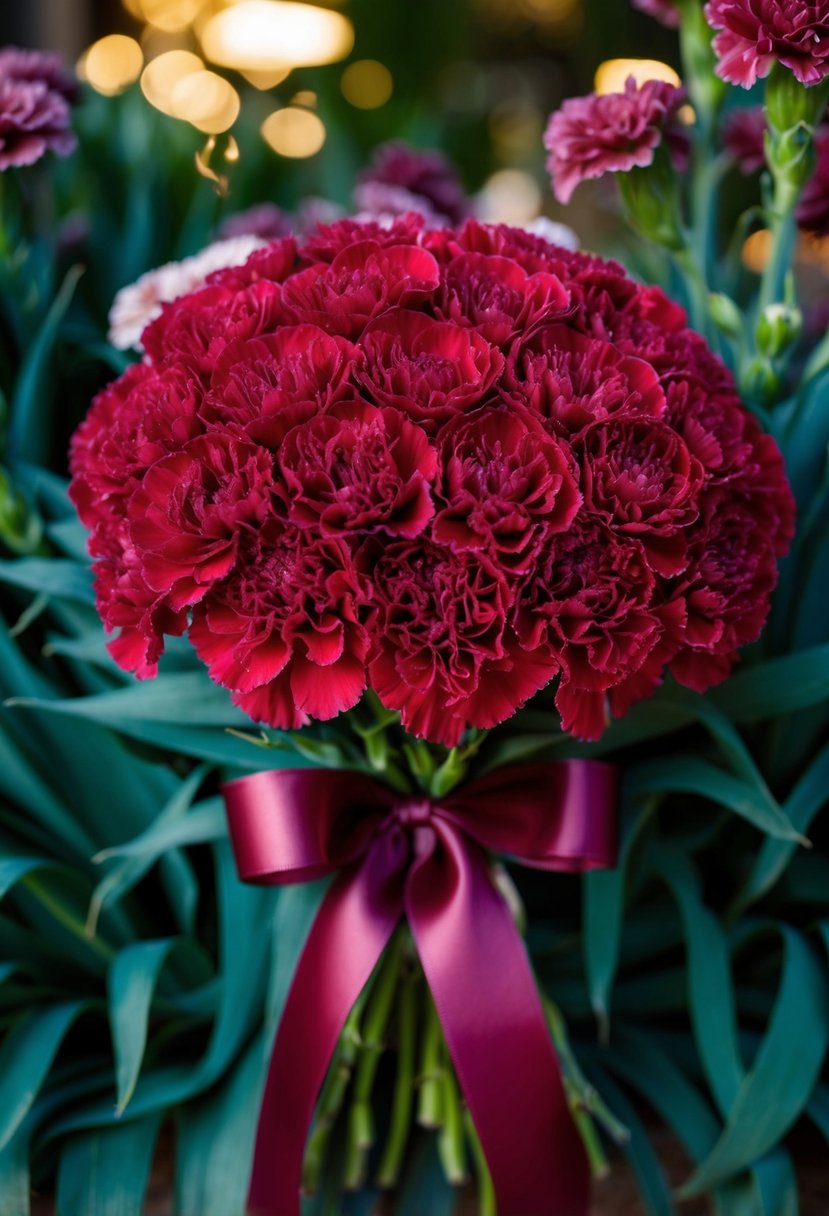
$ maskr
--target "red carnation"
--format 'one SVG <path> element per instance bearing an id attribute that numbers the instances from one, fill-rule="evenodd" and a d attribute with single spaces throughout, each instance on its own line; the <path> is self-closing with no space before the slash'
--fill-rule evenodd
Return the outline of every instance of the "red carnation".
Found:
<path id="1" fill-rule="evenodd" d="M 560 110 L 551 116 L 543 141 L 550 154 L 547 163 L 556 198 L 563 204 L 568 203 L 576 187 L 586 180 L 599 178 L 609 172 L 626 172 L 636 166 L 643 167 L 652 164 L 656 150 L 664 141 L 679 158 L 688 154 L 688 141 L 676 116 L 686 98 L 684 90 L 662 81 L 649 80 L 639 86 L 631 75 L 626 82 L 624 92 L 567 99 Z"/>
<path id="2" fill-rule="evenodd" d="M 791 70 L 798 81 L 807 86 L 818 85 L 829 73 L 829 13 L 824 2 L 809 2 L 805 0 L 709 0 L 704 13 L 711 27 L 719 32 L 712 43 L 719 58 L 717 74 L 731 83 L 750 89 L 760 77 L 767 76 L 776 61 Z"/>
<path id="3" fill-rule="evenodd" d="M 377 614 L 370 668 L 370 683 L 386 707 L 399 710 L 403 726 L 412 733 L 454 747 L 468 726 L 488 728 L 500 722 L 549 681 L 559 666 L 553 654 L 541 656 L 523 650 L 507 624 L 513 604 L 514 587 L 501 568 L 479 553 L 449 549 L 427 543 L 393 545 L 387 549 L 374 568 L 374 591 Z"/>
<path id="4" fill-rule="evenodd" d="M 413 245 L 382 246 L 376 241 L 363 241 L 351 245 L 337 254 L 329 266 L 323 269 L 315 265 L 297 273 L 286 283 L 282 296 L 282 312 L 287 321 L 310 321 L 328 332 L 352 338 L 358 337 L 372 318 L 393 306 L 415 307 L 429 300 L 439 283 L 439 270 L 434 258 L 425 250 Z"/>
<path id="5" fill-rule="evenodd" d="M 140 555 L 148 587 L 164 596 L 174 612 L 198 602 L 213 583 L 227 575 L 234 563 L 243 527 L 262 525 L 269 515 L 272 480 L 272 458 L 268 452 L 225 435 L 216 434 L 201 436 L 176 453 L 156 462 L 148 471 L 129 502 L 130 539 Z"/>
<path id="6" fill-rule="evenodd" d="M 797 208 L 796 217 L 800 228 L 819 237 L 829 235 L 829 127 L 824 127 L 816 133 L 815 141 L 816 163 L 814 172 L 803 192 Z"/>
<path id="7" fill-rule="evenodd" d="M 251 717 L 282 729 L 329 717 L 354 705 L 368 684 L 411 732 L 450 746 L 469 728 L 494 727 L 558 675 L 557 702 L 565 728 L 589 738 L 659 684 L 667 667 L 696 689 L 724 676 L 767 615 L 776 562 L 793 535 L 793 504 L 777 446 L 739 403 L 731 374 L 662 291 L 634 284 L 619 265 L 563 249 L 519 230 L 469 221 L 459 230 L 425 231 L 408 216 L 387 228 L 348 220 L 320 230 L 302 248 L 280 240 L 171 305 L 145 332 L 145 358 L 99 396 L 73 440 L 71 494 L 90 529 L 98 602 L 116 661 L 145 677 L 154 674 L 166 634 L 190 633 L 213 677 Z"/>
<path id="8" fill-rule="evenodd" d="M 551 537 L 523 588 L 517 605 L 516 629 L 525 647 L 558 658 L 563 670 L 555 702 L 561 714 L 563 728 L 583 738 L 598 738 L 607 724 L 608 714 L 605 691 L 639 669 L 661 637 L 660 623 L 649 608 L 655 583 L 642 546 L 635 540 L 609 532 L 604 526 L 582 514 L 567 533 Z"/>
<path id="9" fill-rule="evenodd" d="M 703 481 L 703 466 L 691 455 L 683 441 L 669 425 L 649 418 L 615 418 L 592 426 L 582 438 L 583 490 L 586 508 L 614 530 L 636 537 L 642 545 L 653 570 L 666 578 L 678 574 L 686 565 L 686 544 L 683 532 L 698 516 L 697 497 Z"/>
<path id="10" fill-rule="evenodd" d="M 567 310 L 569 305 L 569 294 L 555 275 L 542 272 L 529 274 L 511 258 L 467 252 L 455 258 L 446 266 L 442 288 L 436 301 L 437 316 L 460 325 L 471 324 L 491 343 L 501 346 L 506 345 L 514 335 L 524 331 L 542 318 L 548 319 Z"/>
<path id="11" fill-rule="evenodd" d="M 768 126 L 762 106 L 738 107 L 727 116 L 723 132 L 723 140 L 725 147 L 742 174 L 749 175 L 763 169 L 766 163 L 765 146 L 765 134 Z"/>
<path id="12" fill-rule="evenodd" d="M 553 325 L 539 330 L 512 352 L 507 364 L 504 383 L 511 399 L 520 402 L 547 421 L 552 433 L 572 439 L 593 423 L 620 414 L 644 414 L 658 419 L 665 411 L 665 398 L 658 376 L 650 365 L 641 359 L 621 354 L 612 344 L 581 335 L 564 325 Z"/>
<path id="13" fill-rule="evenodd" d="M 194 610 L 190 637 L 214 680 L 232 690 L 234 702 L 254 719 L 284 730 L 306 725 L 311 717 L 326 720 L 353 706 L 366 688 L 365 659 L 369 639 L 359 617 L 366 600 L 366 582 L 356 569 L 347 547 L 340 540 L 312 540 L 306 533 L 274 520 L 260 530 L 248 533 L 233 575 L 215 586 Z"/>
<path id="14" fill-rule="evenodd" d="M 568 529 L 581 503 L 571 455 L 545 433 L 538 421 L 492 408 L 479 411 L 445 428 L 440 435 L 442 455 L 441 496 L 447 505 L 438 513 L 433 529 L 436 540 L 453 548 L 488 552 L 495 563 L 510 570 L 527 570 L 544 536 Z"/>
<path id="15" fill-rule="evenodd" d="M 370 324 L 363 337 L 364 365 L 354 370 L 356 378 L 373 401 L 403 410 L 412 419 L 433 430 L 435 425 L 483 400 L 503 368 L 503 355 L 475 331 L 446 322 L 436 321 L 421 313 L 396 308 Z"/>
<path id="16" fill-rule="evenodd" d="M 352 371 L 356 353 L 354 347 L 344 339 L 330 336 L 314 325 L 282 326 L 274 333 L 251 341 L 228 343 L 215 359 L 210 385 L 203 409 L 203 416 L 209 425 L 243 434 L 274 449 L 290 427 L 343 398 L 351 395 L 348 378 Z"/>
<path id="17" fill-rule="evenodd" d="M 424 531 L 435 511 L 429 488 L 437 469 L 437 456 L 422 430 L 391 409 L 381 409 L 357 401 L 345 402 L 289 431 L 279 451 L 279 465 L 284 479 L 286 510 L 293 523 L 319 529 L 324 536 L 382 531 L 409 539 Z"/>

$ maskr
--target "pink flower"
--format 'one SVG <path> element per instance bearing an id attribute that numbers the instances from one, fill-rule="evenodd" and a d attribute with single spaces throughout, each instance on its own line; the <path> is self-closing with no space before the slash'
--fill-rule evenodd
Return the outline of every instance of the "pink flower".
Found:
<path id="1" fill-rule="evenodd" d="M 453 166 L 440 152 L 412 148 L 402 142 L 390 142 L 376 148 L 371 165 L 362 172 L 354 196 L 358 210 L 368 213 L 367 218 L 378 215 L 404 215 L 412 211 L 421 214 L 429 227 L 460 224 L 471 211 L 470 201 L 465 195 Z"/>
<path id="2" fill-rule="evenodd" d="M 75 83 L 63 72 L 59 58 L 51 54 L 8 47 L 0 51 L 0 173 L 8 168 L 32 165 L 50 150 L 60 156 L 70 155 L 78 142 L 71 128 L 70 103 L 76 99 Z"/>
<path id="3" fill-rule="evenodd" d="M 726 81 L 750 89 L 759 78 L 767 76 L 776 61 L 791 70 L 798 81 L 807 86 L 818 85 L 829 73 L 829 12 L 823 0 L 709 0 L 704 10 L 710 26 L 719 32 L 712 43 L 719 59 L 716 71 Z"/>
<path id="4" fill-rule="evenodd" d="M 676 116 L 686 97 L 684 90 L 662 81 L 647 81 L 638 87 L 634 78 L 629 76 L 623 93 L 596 95 L 569 99 L 551 117 L 543 140 L 550 154 L 546 162 L 558 202 L 568 203 L 576 187 L 586 180 L 599 178 L 609 172 L 626 172 L 636 166 L 645 167 L 652 163 L 656 149 L 665 142 L 677 156 L 686 155 L 688 148 L 688 141 Z"/>
<path id="5" fill-rule="evenodd" d="M 633 7 L 653 17 L 669 28 L 678 28 L 680 21 L 680 13 L 673 0 L 632 0 Z"/>
<path id="6" fill-rule="evenodd" d="M 816 163 L 815 169 L 801 196 L 797 209 L 796 216 L 800 228 L 819 237 L 829 235 L 829 127 L 824 127 L 816 133 L 815 141 Z"/>

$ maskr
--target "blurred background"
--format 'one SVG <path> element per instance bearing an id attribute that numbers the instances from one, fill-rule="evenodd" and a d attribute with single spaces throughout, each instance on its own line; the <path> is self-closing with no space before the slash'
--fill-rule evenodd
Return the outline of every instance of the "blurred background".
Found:
<path id="1" fill-rule="evenodd" d="M 548 115 L 565 96 L 591 89 L 596 66 L 609 57 L 649 57 L 675 67 L 676 40 L 672 33 L 622 3 L 593 0 L 355 0 L 290 6 L 221 0 L 14 0 L 0 10 L 0 41 L 60 50 L 99 94 L 122 97 L 115 109 L 128 112 L 124 139 L 140 150 L 142 130 L 151 126 L 155 152 L 194 156 L 212 139 L 210 166 L 228 180 L 223 213 L 266 199 L 291 207 L 299 198 L 317 194 L 347 205 L 355 174 L 376 145 L 395 136 L 420 147 L 441 147 L 457 165 L 469 192 L 487 190 L 483 211 L 492 218 L 524 222 L 543 212 L 556 215 L 543 169 L 542 133 Z M 626 70 L 623 65 L 606 87 L 617 87 Z"/>

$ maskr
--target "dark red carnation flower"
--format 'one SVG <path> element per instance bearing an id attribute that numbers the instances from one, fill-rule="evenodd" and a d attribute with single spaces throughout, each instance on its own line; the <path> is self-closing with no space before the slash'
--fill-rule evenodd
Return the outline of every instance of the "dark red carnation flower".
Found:
<path id="1" fill-rule="evenodd" d="M 376 240 L 355 243 L 338 253 L 328 267 L 313 265 L 293 276 L 285 285 L 282 296 L 282 310 L 285 319 L 292 322 L 309 321 L 329 332 L 357 339 L 372 318 L 394 306 L 416 307 L 430 300 L 438 286 L 440 278 L 437 262 L 427 251 L 413 245 L 382 246 Z"/>
<path id="2" fill-rule="evenodd" d="M 176 361 L 197 377 L 209 378 L 220 354 L 231 341 L 250 338 L 273 330 L 279 317 L 280 289 L 275 283 L 262 279 L 243 289 L 213 284 L 164 304 L 161 315 L 151 322 L 142 334 L 142 344 L 150 360 L 159 364 Z"/>
<path id="3" fill-rule="evenodd" d="M 703 515 L 691 546 L 691 561 L 673 595 L 682 600 L 686 614 L 683 648 L 669 666 L 677 680 L 697 691 L 702 691 L 726 678 L 737 660 L 737 649 L 758 637 L 767 616 L 768 598 L 777 580 L 775 549 L 764 527 L 759 526 L 755 506 L 752 500 L 721 491 L 707 495 Z"/>
<path id="4" fill-rule="evenodd" d="M 816 163 L 815 169 L 801 196 L 796 213 L 797 222 L 802 229 L 820 237 L 829 235 L 829 127 L 824 127 L 816 133 L 815 141 Z"/>
<path id="5" fill-rule="evenodd" d="M 665 142 L 680 162 L 688 156 L 689 142 L 676 115 L 686 100 L 685 91 L 666 82 L 650 80 L 638 85 L 632 75 L 626 82 L 624 92 L 566 99 L 560 110 L 552 114 L 543 140 L 549 153 L 547 164 L 556 198 L 563 204 L 568 203 L 576 187 L 586 180 L 599 178 L 610 172 L 627 172 L 636 166 L 645 167 L 652 164 L 656 149 Z"/>
<path id="6" fill-rule="evenodd" d="M 550 537 L 522 588 L 516 605 L 515 624 L 518 636 L 531 653 L 543 653 L 560 664 L 562 671 L 556 698 L 564 729 L 586 740 L 600 737 L 609 720 L 606 691 L 639 670 L 662 636 L 661 624 L 650 608 L 655 581 L 642 546 L 635 540 L 610 531 L 597 521 L 580 514 L 569 531 Z"/>
<path id="7" fill-rule="evenodd" d="M 233 575 L 215 586 L 194 609 L 190 637 L 214 680 L 231 690 L 234 702 L 255 720 L 283 730 L 305 726 L 311 718 L 327 720 L 356 704 L 366 687 L 365 662 L 369 638 L 359 616 L 367 601 L 367 585 L 344 542 L 333 539 L 313 539 L 305 532 L 274 520 L 246 536 Z"/>
<path id="8" fill-rule="evenodd" d="M 610 343 L 580 335 L 563 324 L 542 327 L 514 349 L 508 360 L 503 384 L 510 400 L 521 403 L 545 420 L 554 434 L 572 440 L 593 423 L 621 414 L 643 414 L 657 419 L 665 412 L 665 398 L 658 376 L 649 364 L 638 358 L 624 355 Z"/>
<path id="9" fill-rule="evenodd" d="M 436 541 L 459 550 L 476 550 L 488 553 L 496 565 L 515 571 L 526 571 L 545 536 L 568 529 L 581 503 L 572 456 L 547 434 L 536 419 L 489 407 L 462 418 L 444 428 L 439 437 L 442 459 L 440 494 L 447 505 L 436 516 L 433 531 Z"/>
<path id="10" fill-rule="evenodd" d="M 158 461 L 149 469 L 130 500 L 128 513 L 130 538 L 139 555 L 149 589 L 165 596 L 166 602 L 176 612 L 197 602 L 215 582 L 226 576 L 234 565 L 243 529 L 262 525 L 272 512 L 270 495 L 273 484 L 271 455 L 266 450 L 219 433 L 197 437 L 180 451 Z"/>
<path id="11" fill-rule="evenodd" d="M 503 570 L 479 552 L 449 549 L 427 542 L 393 544 L 382 553 L 373 570 L 376 617 L 369 671 L 371 685 L 385 706 L 400 711 L 402 725 L 413 734 L 454 747 L 468 726 L 486 729 L 502 721 L 549 681 L 559 667 L 553 654 L 537 655 L 522 647 L 506 623 L 513 606 L 514 587 Z"/>
<path id="12" fill-rule="evenodd" d="M 209 390 L 203 408 L 203 417 L 209 426 L 233 431 L 274 449 L 291 427 L 319 412 L 329 405 L 352 395 L 349 378 L 355 363 L 356 349 L 343 338 L 331 336 L 314 325 L 281 326 L 275 333 L 249 341 L 228 343 L 215 359 Z"/>
<path id="13" fill-rule="evenodd" d="M 198 411 L 202 398 L 201 386 L 179 366 L 159 370 L 146 363 L 133 364 L 122 377 L 103 390 L 96 398 L 86 418 L 72 437 L 70 467 L 73 474 L 70 495 L 83 522 L 105 534 L 125 516 L 129 501 L 147 470 L 154 462 L 179 449 L 204 430 Z"/>
<path id="14" fill-rule="evenodd" d="M 759 78 L 767 76 L 776 61 L 790 69 L 801 84 L 812 86 L 819 84 L 829 73 L 829 13 L 824 0 L 709 0 L 705 7 L 705 15 L 712 28 L 719 31 L 712 42 L 719 59 L 717 74 L 731 83 L 750 89 Z"/>
<path id="15" fill-rule="evenodd" d="M 686 565 L 686 544 L 684 531 L 698 516 L 697 498 L 704 478 L 703 467 L 691 454 L 679 435 L 668 424 L 648 418 L 617 418 L 594 424 L 585 432 L 580 445 L 582 452 L 582 484 L 586 509 L 603 519 L 612 530 L 635 537 L 642 545 L 652 570 L 664 577 L 676 576 Z"/>
<path id="16" fill-rule="evenodd" d="M 284 483 L 285 508 L 289 518 L 299 526 L 318 529 L 322 535 L 369 534 L 379 531 L 409 539 L 423 532 L 435 512 L 430 490 L 437 471 L 437 455 L 422 430 L 393 409 L 383 409 L 355 401 L 340 404 L 289 431 L 281 445 L 278 460 Z"/>
<path id="17" fill-rule="evenodd" d="M 372 322 L 363 335 L 364 365 L 355 369 L 355 378 L 370 398 L 379 403 L 397 408 L 430 431 L 438 424 L 482 401 L 500 374 L 504 363 L 503 355 L 474 330 L 435 320 L 422 313 L 395 308 Z"/>
<path id="18" fill-rule="evenodd" d="M 495 255 L 467 253 L 456 257 L 446 266 L 440 291 L 435 302 L 436 316 L 459 325 L 472 325 L 492 344 L 503 347 L 517 334 L 531 327 L 538 321 L 564 314 L 569 306 L 569 295 L 557 276 L 540 271 L 530 275 L 513 259 Z"/>
<path id="19" fill-rule="evenodd" d="M 207 279 L 207 284 L 229 288 L 236 291 L 264 281 L 271 283 L 281 283 L 297 269 L 298 254 L 296 242 L 291 236 L 273 241 L 264 247 L 254 250 L 242 265 L 227 267 L 212 272 Z"/>
<path id="20" fill-rule="evenodd" d="M 376 221 L 363 221 L 351 219 L 342 219 L 330 224 L 320 225 L 306 239 L 302 249 L 303 258 L 308 262 L 332 262 L 337 254 L 358 242 L 370 240 L 384 246 L 408 244 L 417 244 L 423 228 L 422 218 L 415 213 L 397 217 L 389 224 Z"/>

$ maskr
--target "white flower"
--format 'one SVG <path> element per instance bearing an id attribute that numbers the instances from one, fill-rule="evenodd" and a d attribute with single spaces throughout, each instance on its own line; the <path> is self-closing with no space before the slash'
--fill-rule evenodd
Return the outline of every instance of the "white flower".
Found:
<path id="1" fill-rule="evenodd" d="M 545 216 L 540 216 L 535 219 L 521 225 L 526 231 L 551 243 L 572 251 L 577 251 L 580 247 L 580 241 L 576 233 L 566 225 L 552 220 Z"/>
<path id="2" fill-rule="evenodd" d="M 109 315 L 109 342 L 118 349 L 141 348 L 140 337 L 147 325 L 161 313 L 163 304 L 190 292 L 203 285 L 208 276 L 216 270 L 243 264 L 252 252 L 267 243 L 258 238 L 248 235 L 211 243 L 198 254 L 178 262 L 170 262 L 144 274 L 133 284 L 123 288 L 116 294 Z"/>

